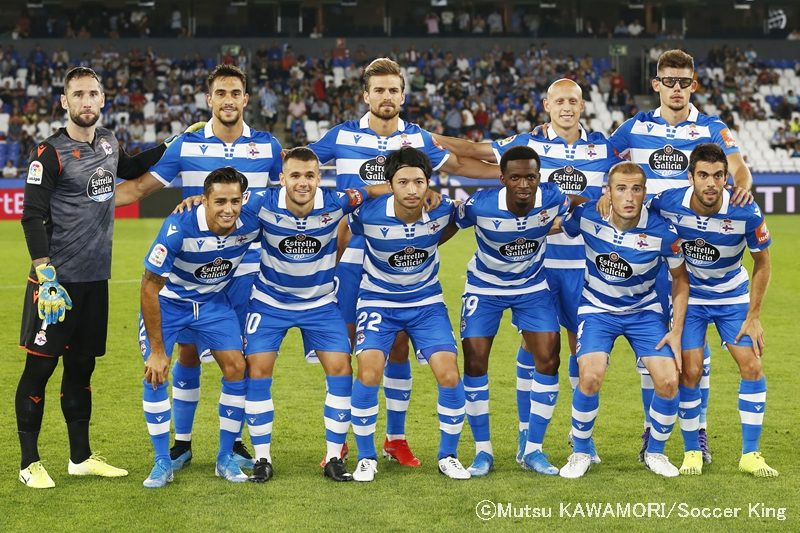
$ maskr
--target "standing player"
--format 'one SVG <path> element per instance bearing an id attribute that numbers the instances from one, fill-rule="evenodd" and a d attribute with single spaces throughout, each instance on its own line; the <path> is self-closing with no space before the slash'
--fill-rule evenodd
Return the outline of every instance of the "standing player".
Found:
<path id="1" fill-rule="evenodd" d="M 370 63 L 364 70 L 363 79 L 364 88 L 363 97 L 370 110 L 358 121 L 349 121 L 334 127 L 321 139 L 309 146 L 323 163 L 336 159 L 337 190 L 384 182 L 384 168 L 387 155 L 405 146 L 411 146 L 424 152 L 430 160 L 434 170 L 442 170 L 452 174 L 476 178 L 491 178 L 499 175 L 498 167 L 473 159 L 457 157 L 435 143 L 430 133 L 411 123 L 407 123 L 399 118 L 400 108 L 405 99 L 405 82 L 398 64 L 387 58 L 379 58 Z M 384 444 L 384 454 L 406 466 L 419 466 L 420 462 L 409 449 L 405 436 L 405 420 L 411 392 L 411 368 L 408 359 L 408 342 L 405 334 L 400 334 L 385 367 L 384 391 L 387 404 L 387 435 Z M 338 279 L 337 299 L 352 339 L 356 328 L 356 301 L 364 254 L 364 239 L 356 235 L 351 240 L 337 267 L 336 275 Z M 348 233 L 343 222 L 342 229 L 344 242 Z"/>
<path id="2" fill-rule="evenodd" d="M 260 236 L 260 225 L 253 210 L 242 212 L 243 195 L 247 180 L 242 174 L 229 166 L 211 172 L 205 180 L 202 206 L 195 210 L 171 215 L 166 219 L 147 256 L 141 290 L 140 346 L 145 362 L 143 401 L 145 417 L 155 452 L 155 465 L 143 485 L 148 488 L 160 488 L 173 480 L 173 468 L 169 453 L 170 408 L 166 383 L 172 349 L 180 333 L 188 332 L 209 347 L 223 374 L 219 404 L 220 446 L 216 461 L 216 475 L 232 482 L 248 481 L 233 456 L 234 441 L 241 431 L 247 386 L 241 332 L 235 311 L 224 289 L 247 251 L 249 244 Z"/>
<path id="3" fill-rule="evenodd" d="M 364 271 L 359 290 L 356 349 L 359 364 L 352 397 L 352 424 L 358 449 L 359 462 L 353 476 L 356 481 L 368 482 L 373 480 L 377 471 L 377 455 L 374 438 L 378 407 L 378 387 L 390 349 L 398 332 L 406 331 L 417 349 L 428 362 L 438 383 L 438 412 L 440 432 L 439 471 L 452 479 L 469 479 L 470 474 L 457 459 L 457 449 L 465 413 L 464 387 L 459 377 L 455 342 L 437 275 L 439 266 L 438 246 L 440 239 L 456 229 L 452 223 L 455 207 L 449 199 L 443 197 L 441 205 L 429 212 L 423 211 L 423 200 L 432 171 L 430 162 L 423 152 L 410 147 L 403 147 L 386 158 L 385 175 L 393 194 L 369 202 L 353 213 L 351 226 L 354 235 L 363 235 L 366 240 Z"/>
<path id="4" fill-rule="evenodd" d="M 680 402 L 679 421 L 684 438 L 685 456 L 680 472 L 685 475 L 698 475 L 702 473 L 703 462 L 699 439 L 699 415 L 700 391 L 698 387 L 703 371 L 703 345 L 708 324 L 714 322 L 723 341 L 739 367 L 741 378 L 739 388 L 739 407 L 743 441 L 739 470 L 760 477 L 776 477 L 778 472 L 767 465 L 759 451 L 759 443 L 766 404 L 766 384 L 761 361 L 764 345 L 764 334 L 759 317 L 762 303 L 770 277 L 770 235 L 760 209 L 754 204 L 736 206 L 731 203 L 731 194 L 723 188 L 728 176 L 727 160 L 723 150 L 717 144 L 705 143 L 697 146 L 691 153 L 688 171 L 690 187 L 665 191 L 652 199 L 652 208 L 673 223 L 683 241 L 681 245 L 689 273 L 690 293 L 682 344 L 683 365 L 680 378 Z M 753 260 L 752 290 L 748 292 L 748 273 L 741 263 L 745 247 L 749 247 Z"/>
<path id="5" fill-rule="evenodd" d="M 562 477 L 575 478 L 582 477 L 591 465 L 589 441 L 599 408 L 599 393 L 615 339 L 624 335 L 652 376 L 656 392 L 650 407 L 650 416 L 655 422 L 645 455 L 645 465 L 655 473 L 667 477 L 675 477 L 679 473 L 663 452 L 678 413 L 678 375 L 680 368 L 680 343 L 688 296 L 688 283 L 685 267 L 679 254 L 676 230 L 666 221 L 643 207 L 646 190 L 644 173 L 635 163 L 624 162 L 616 165 L 609 172 L 608 194 L 612 212 L 606 220 L 599 215 L 594 201 L 578 207 L 563 222 L 563 231 L 570 236 L 584 235 L 586 257 L 586 280 L 578 312 L 578 341 L 579 385 L 573 392 L 572 413 L 572 429 L 574 452 L 560 472 Z M 674 322 L 671 331 L 662 319 L 662 308 L 653 286 L 662 257 L 668 261 L 673 279 Z"/>
<path id="6" fill-rule="evenodd" d="M 120 189 L 116 204 L 123 205 L 133 202 L 167 185 L 178 176 L 182 177 L 184 198 L 200 194 L 205 177 L 213 170 L 225 166 L 233 166 L 247 177 L 247 196 L 265 190 L 270 183 L 276 183 L 281 170 L 280 143 L 269 133 L 251 129 L 244 121 L 244 111 L 249 100 L 245 75 L 238 67 L 231 65 L 218 65 L 209 75 L 207 82 L 207 101 L 213 117 L 202 130 L 179 137 L 149 173 Z M 177 339 L 181 344 L 180 355 L 173 368 L 173 384 L 175 443 L 170 452 L 175 470 L 192 461 L 191 437 L 194 418 L 200 395 L 200 360 L 192 339 L 183 334 Z M 225 289 L 236 311 L 243 329 L 251 289 L 258 272 L 260 246 L 256 241 L 234 273 L 234 278 Z M 241 466 L 252 466 L 253 460 L 241 441 L 237 440 L 234 451 Z"/>
<path id="7" fill-rule="evenodd" d="M 555 183 L 540 184 L 539 157 L 534 149 L 527 146 L 517 146 L 505 152 L 500 160 L 502 189 L 491 188 L 479 191 L 459 207 L 456 223 L 459 228 L 474 226 L 478 249 L 468 266 L 466 287 L 462 300 L 461 332 L 465 371 L 464 386 L 467 398 L 466 411 L 476 444 L 476 457 L 469 470 L 474 477 L 486 476 L 493 467 L 493 452 L 490 438 L 488 400 L 488 361 L 492 344 L 504 310 L 511 308 L 514 322 L 536 355 L 535 370 L 529 394 L 529 420 L 523 452 L 524 464 L 538 473 L 557 476 L 559 470 L 550 464 L 542 450 L 542 443 L 558 397 L 559 327 L 556 310 L 545 274 L 545 238 L 557 217 L 566 213 L 571 204 L 570 200 Z"/>
<path id="8" fill-rule="evenodd" d="M 620 160 L 602 132 L 587 133 L 579 123 L 584 107 L 581 89 L 573 80 L 559 79 L 550 85 L 543 103 L 550 117 L 550 122 L 532 132 L 517 135 L 490 143 L 476 143 L 460 139 L 436 136 L 437 140 L 457 154 L 486 160 L 495 159 L 499 162 L 506 151 L 517 146 L 528 146 L 536 151 L 541 161 L 541 181 L 557 184 L 563 192 L 593 199 L 600 198 L 605 177 L 609 169 Z M 567 331 L 569 350 L 569 377 L 573 389 L 578 383 L 578 369 L 576 354 L 577 309 L 584 282 L 584 248 L 582 236 L 571 240 L 560 233 L 548 236 L 544 264 L 549 288 L 554 298 L 559 322 Z M 522 465 L 528 433 L 531 387 L 535 371 L 533 354 L 526 348 L 524 335 L 517 356 L 517 402 L 519 422 L 519 442 L 517 461 Z M 593 462 L 600 462 L 599 457 L 592 447 Z M 465 383 L 472 377 L 469 370 L 465 370 Z M 471 410 L 468 394 L 468 412 Z"/>
<path id="9" fill-rule="evenodd" d="M 661 106 L 650 112 L 641 112 L 624 123 L 610 136 L 610 141 L 619 155 L 639 165 L 647 177 L 648 198 L 665 190 L 685 187 L 690 153 L 699 143 L 712 142 L 718 144 L 724 151 L 733 180 L 734 188 L 731 200 L 734 205 L 741 206 L 751 202 L 752 177 L 729 129 L 718 117 L 702 114 L 690 102 L 691 95 L 697 88 L 697 82 L 694 78 L 694 62 L 692 56 L 680 50 L 668 50 L 661 55 L 657 63 L 657 75 L 652 81 L 652 87 L 659 95 Z M 711 463 L 711 454 L 708 448 L 705 422 L 710 378 L 710 349 L 705 346 L 704 376 L 701 381 L 702 403 L 700 440 L 705 462 Z M 645 424 L 640 455 L 641 461 L 650 435 L 649 407 L 653 392 L 652 380 L 640 365 Z M 670 285 L 665 266 L 657 279 L 657 289 L 668 321 Z M 607 208 L 601 203 L 601 212 L 607 215 Z"/>
<path id="10" fill-rule="evenodd" d="M 17 424 L 22 454 L 19 480 L 32 488 L 53 488 L 54 483 L 40 462 L 38 442 L 45 402 L 45 387 L 63 354 L 64 368 L 61 391 L 61 407 L 67 426 L 70 448 L 69 475 L 127 476 L 127 471 L 112 466 L 90 450 L 89 434 L 92 400 L 90 383 L 96 360 L 105 353 L 108 310 L 108 282 L 111 272 L 111 256 L 114 213 L 115 176 L 130 180 L 141 175 L 163 153 L 164 147 L 160 146 L 132 158 L 121 150 L 113 133 L 96 125 L 105 101 L 101 83 L 93 69 L 77 67 L 66 73 L 61 105 L 68 115 L 67 125 L 37 146 L 28 170 L 23 208 L 22 223 L 32 263 L 25 299 L 20 343 L 27 351 L 26 363 L 17 388 L 15 402 Z"/>

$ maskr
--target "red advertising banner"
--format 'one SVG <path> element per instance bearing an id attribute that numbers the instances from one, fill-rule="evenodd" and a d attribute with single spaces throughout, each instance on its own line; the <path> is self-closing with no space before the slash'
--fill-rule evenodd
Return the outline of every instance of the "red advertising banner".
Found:
<path id="1" fill-rule="evenodd" d="M 0 220 L 16 219 L 17 220 L 21 218 L 23 206 L 24 189 L 0 189 Z M 128 206 L 117 208 L 115 214 L 115 218 L 139 218 L 139 204 L 135 203 Z"/>

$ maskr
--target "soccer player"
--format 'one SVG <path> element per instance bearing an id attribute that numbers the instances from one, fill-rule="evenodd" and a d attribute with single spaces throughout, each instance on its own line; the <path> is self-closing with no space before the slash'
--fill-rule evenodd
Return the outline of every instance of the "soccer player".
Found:
<path id="1" fill-rule="evenodd" d="M 479 143 L 447 137 L 434 136 L 445 146 L 457 154 L 482 159 L 498 161 L 507 150 L 517 146 L 528 146 L 536 151 L 541 161 L 541 181 L 556 183 L 563 192 L 591 199 L 600 198 L 605 177 L 609 169 L 620 161 L 603 132 L 586 133 L 579 122 L 584 106 L 581 89 L 573 80 L 559 79 L 552 83 L 548 89 L 543 104 L 550 117 L 549 122 L 529 133 L 524 133 L 489 143 Z M 569 363 L 569 375 L 572 389 L 577 385 L 578 375 L 576 352 L 577 311 L 584 280 L 584 248 L 582 238 L 570 239 L 559 233 L 548 236 L 544 263 L 549 289 L 553 296 L 560 325 L 566 328 L 570 352 Z M 530 393 L 535 369 L 533 353 L 527 350 L 524 335 L 517 356 L 517 400 L 519 427 L 519 442 L 517 460 L 523 467 L 530 413 Z M 593 462 L 601 462 L 591 441 Z M 468 413 L 473 410 L 470 406 L 471 396 L 467 395 Z M 465 370 L 465 384 L 471 373 Z"/>
<path id="2" fill-rule="evenodd" d="M 352 481 L 352 475 L 346 472 L 341 456 L 350 421 L 350 404 L 352 387 L 351 348 L 348 332 L 336 302 L 334 276 L 337 252 L 337 228 L 340 220 L 361 205 L 366 195 L 377 196 L 388 193 L 388 187 L 381 185 L 336 191 L 320 189 L 319 159 L 308 147 L 298 147 L 285 152 L 280 188 L 271 188 L 252 196 L 263 229 L 260 273 L 253 289 L 247 317 L 245 350 L 249 378 L 245 409 L 256 461 L 250 481 L 267 482 L 273 475 L 271 443 L 274 408 L 271 393 L 273 372 L 279 349 L 288 329 L 298 326 L 303 336 L 305 353 L 315 352 L 325 371 L 327 392 L 324 409 L 327 447 L 323 474 L 336 481 Z"/>
<path id="3" fill-rule="evenodd" d="M 611 350 L 617 337 L 624 335 L 653 378 L 655 393 L 650 408 L 650 416 L 654 423 L 645 456 L 645 465 L 655 473 L 667 477 L 678 476 L 678 470 L 663 453 L 678 412 L 678 376 L 681 361 L 680 344 L 688 296 L 687 274 L 678 247 L 678 237 L 670 223 L 643 207 L 646 190 L 644 171 L 636 163 L 625 162 L 616 164 L 609 172 L 608 192 L 612 214 L 605 220 L 597 211 L 593 201 L 578 207 L 563 221 L 563 231 L 570 236 L 584 235 L 586 257 L 586 280 L 578 311 L 578 341 L 579 385 L 573 392 L 572 413 L 572 432 L 575 450 L 559 474 L 566 478 L 582 477 L 591 465 L 589 441 L 599 408 L 599 393 L 608 364 Z M 663 317 L 663 309 L 653 287 L 662 257 L 668 261 L 673 280 L 672 290 L 674 318 L 671 330 Z"/>
<path id="4" fill-rule="evenodd" d="M 648 112 L 641 112 L 625 122 L 612 134 L 609 140 L 621 157 L 640 165 L 648 179 L 648 198 L 665 190 L 685 187 L 690 153 L 699 143 L 714 142 L 724 150 L 734 185 L 731 202 L 739 206 L 752 202 L 752 178 L 729 128 L 716 116 L 703 115 L 690 102 L 691 95 L 697 88 L 697 82 L 694 78 L 694 62 L 691 55 L 677 49 L 664 52 L 657 61 L 657 75 L 651 82 L 653 90 L 659 94 L 660 107 Z M 711 463 L 712 457 L 707 443 L 706 424 L 706 413 L 710 380 L 710 349 L 705 346 L 704 376 L 701 381 L 702 401 L 700 439 L 705 463 Z M 640 453 L 641 461 L 650 435 L 650 424 L 648 413 L 653 391 L 652 381 L 644 368 L 640 366 L 645 424 Z M 657 283 L 657 290 L 668 319 L 670 285 L 666 267 L 662 267 Z M 601 202 L 601 213 L 607 215 L 608 208 Z"/>
<path id="5" fill-rule="evenodd" d="M 225 166 L 233 166 L 247 177 L 247 196 L 266 189 L 270 183 L 276 184 L 281 170 L 281 144 L 270 133 L 251 129 L 244 121 L 244 111 L 249 100 L 246 76 L 237 66 L 222 64 L 212 70 L 207 79 L 207 102 L 213 118 L 200 130 L 177 138 L 161 159 L 141 178 L 121 187 L 117 200 L 117 205 L 125 205 L 146 196 L 170 183 L 178 176 L 182 177 L 184 198 L 202 193 L 204 179 L 212 170 Z M 200 394 L 201 363 L 197 353 L 206 353 L 205 347 L 195 350 L 194 341 L 184 333 L 177 340 L 181 343 L 178 360 L 174 364 L 172 376 L 174 408 L 175 444 L 170 451 L 174 469 L 178 470 L 191 461 L 192 428 Z M 259 243 L 255 242 L 234 273 L 234 277 L 225 290 L 237 313 L 243 331 L 251 289 L 258 272 L 260 253 Z M 254 461 L 240 439 L 234 445 L 235 456 L 242 467 L 252 467 Z"/>
<path id="6" fill-rule="evenodd" d="M 742 454 L 739 464 L 740 470 L 758 477 L 776 477 L 778 472 L 767 465 L 758 449 L 766 403 L 766 383 L 761 361 L 764 345 L 764 332 L 759 318 L 762 303 L 770 277 L 770 236 L 763 214 L 755 203 L 737 207 L 731 201 L 731 194 L 724 188 L 728 173 L 728 161 L 722 149 L 714 143 L 702 143 L 691 152 L 688 170 L 690 187 L 665 191 L 653 198 L 651 207 L 674 224 L 682 240 L 681 247 L 688 268 L 690 288 L 689 301 L 682 341 L 682 368 L 679 387 L 680 401 L 679 422 L 684 439 L 685 455 L 680 471 L 683 475 L 698 475 L 702 474 L 703 460 L 699 440 L 699 417 L 700 391 L 698 385 L 703 373 L 703 346 L 708 324 L 713 322 L 728 350 L 738 365 L 741 377 L 739 388 L 739 411 L 742 427 Z M 748 292 L 748 273 L 741 263 L 745 247 L 749 248 L 753 261 L 752 287 Z"/>
<path id="7" fill-rule="evenodd" d="M 222 371 L 222 389 L 219 402 L 220 446 L 216 461 L 216 475 L 232 482 L 248 481 L 233 456 L 234 441 L 241 430 L 247 389 L 241 332 L 235 311 L 224 289 L 246 252 L 250 243 L 260 236 L 260 224 L 253 210 L 242 212 L 243 193 L 246 187 L 246 178 L 232 167 L 223 167 L 210 173 L 205 180 L 202 206 L 195 210 L 171 215 L 166 219 L 147 256 L 141 288 L 141 302 L 140 347 L 145 361 L 143 403 L 145 417 L 155 452 L 155 463 L 150 474 L 143 484 L 148 488 L 161 488 L 173 480 L 173 468 L 169 453 L 170 408 L 166 381 L 173 347 L 180 333 L 187 331 L 207 345 Z"/>
<path id="8" fill-rule="evenodd" d="M 466 412 L 476 442 L 476 457 L 469 469 L 470 474 L 479 477 L 487 475 L 493 467 L 493 452 L 490 440 L 488 401 L 488 361 L 491 348 L 504 310 L 511 308 L 514 321 L 536 356 L 535 370 L 529 394 L 529 421 L 523 453 L 524 465 L 536 472 L 547 475 L 558 475 L 558 469 L 550 464 L 542 450 L 542 443 L 558 397 L 559 327 L 556 309 L 545 275 L 545 238 L 557 217 L 567 212 L 572 203 L 555 182 L 540 184 L 539 157 L 532 147 L 522 145 L 506 150 L 500 160 L 502 188 L 483 189 L 459 206 L 456 223 L 459 228 L 474 226 L 478 249 L 468 266 L 466 287 L 462 299 L 461 332 L 465 371 L 464 386 L 467 399 Z"/>
<path id="9" fill-rule="evenodd" d="M 452 479 L 468 479 L 470 475 L 457 459 L 457 449 L 465 413 L 464 389 L 458 371 L 455 341 L 437 275 L 439 266 L 438 246 L 440 239 L 456 229 L 452 222 L 455 206 L 444 196 L 440 205 L 429 212 L 423 211 L 423 200 L 432 171 L 430 162 L 424 153 L 412 147 L 403 147 L 386 157 L 384 174 L 393 194 L 368 202 L 352 214 L 352 234 L 365 236 L 364 274 L 359 288 L 356 345 L 358 375 L 353 385 L 352 404 L 352 426 L 358 448 L 358 464 L 353 476 L 356 481 L 368 482 L 373 480 L 377 471 L 377 455 L 374 438 L 378 407 L 378 388 L 388 354 L 398 331 L 406 331 L 415 347 L 428 362 L 438 383 L 438 412 L 440 432 L 439 471 Z"/>
<path id="10" fill-rule="evenodd" d="M 345 122 L 329 130 L 323 138 L 309 146 L 323 163 L 336 159 L 337 190 L 384 182 L 385 157 L 404 146 L 410 146 L 423 151 L 430 160 L 434 170 L 442 170 L 452 174 L 476 178 L 500 177 L 498 167 L 473 159 L 457 157 L 437 144 L 429 133 L 415 124 L 405 122 L 398 117 L 405 98 L 405 82 L 398 64 L 387 58 L 377 58 L 365 68 L 363 76 L 363 99 L 370 109 L 360 120 Z M 406 466 L 418 467 L 421 463 L 409 448 L 405 435 L 405 422 L 411 391 L 411 368 L 408 359 L 408 341 L 405 334 L 400 334 L 385 367 L 384 391 L 387 403 L 387 435 L 383 447 L 384 455 Z M 364 254 L 364 239 L 360 236 L 353 236 L 335 271 L 338 279 L 337 299 L 352 339 L 356 328 L 356 301 Z M 347 228 L 343 225 L 340 229 L 343 234 L 342 243 L 347 240 Z"/>
<path id="11" fill-rule="evenodd" d="M 15 397 L 16 417 L 22 455 L 19 478 L 22 483 L 33 488 L 53 488 L 54 483 L 40 461 L 38 442 L 45 402 L 46 386 L 62 355 L 64 367 L 61 390 L 61 407 L 66 422 L 70 448 L 69 475 L 126 476 L 128 471 L 108 465 L 102 457 L 92 453 L 89 441 L 89 425 L 92 408 L 91 378 L 97 358 L 105 354 L 108 310 L 108 282 L 111 272 L 111 257 L 114 211 L 115 177 L 130 179 L 140 176 L 165 151 L 162 144 L 133 158 L 121 150 L 113 133 L 96 125 L 106 99 L 95 71 L 85 67 L 76 67 L 67 72 L 60 102 L 68 116 L 66 126 L 38 145 L 32 155 L 26 180 L 22 224 L 32 263 L 24 304 L 20 344 L 28 352 Z"/>

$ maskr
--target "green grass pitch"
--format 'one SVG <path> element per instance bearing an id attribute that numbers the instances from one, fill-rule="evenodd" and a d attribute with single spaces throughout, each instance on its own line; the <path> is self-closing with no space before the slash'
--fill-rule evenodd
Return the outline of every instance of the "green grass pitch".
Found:
<path id="1" fill-rule="evenodd" d="M 115 232 L 108 352 L 99 362 L 94 377 L 93 449 L 131 472 L 127 478 L 109 480 L 72 478 L 66 474 L 68 455 L 66 430 L 58 403 L 61 370 L 51 378 L 40 446 L 43 462 L 58 486 L 44 492 L 24 488 L 17 480 L 19 456 L 13 401 L 25 354 L 17 347 L 21 305 L 29 260 L 19 222 L 0 222 L 0 244 L 6 276 L 0 283 L 1 318 L 0 399 L 0 531 L 231 531 L 371 529 L 375 531 L 540 528 L 548 530 L 799 530 L 800 469 L 792 457 L 799 419 L 796 403 L 798 368 L 796 342 L 799 283 L 797 273 L 800 225 L 796 216 L 771 216 L 769 221 L 774 241 L 772 248 L 773 277 L 762 315 L 768 341 L 764 362 L 770 391 L 761 448 L 766 458 L 782 474 L 776 479 L 754 479 L 738 472 L 740 429 L 737 407 L 738 373 L 732 360 L 720 347 L 713 327 L 710 334 L 714 354 L 708 431 L 715 460 L 700 477 L 662 479 L 647 471 L 636 461 L 643 413 L 632 353 L 623 340 L 617 344 L 603 391 L 595 438 L 603 462 L 577 481 L 541 477 L 521 470 L 514 460 L 516 447 L 515 360 L 518 338 L 507 316 L 495 342 L 490 365 L 492 429 L 497 469 L 487 478 L 458 482 L 444 478 L 435 470 L 438 435 L 434 378 L 427 367 L 413 364 L 414 385 L 407 430 L 411 447 L 424 462 L 420 469 L 407 469 L 380 459 L 378 476 L 372 484 L 337 484 L 324 479 L 318 464 L 324 449 L 323 407 L 324 381 L 321 367 L 303 362 L 298 331 L 289 332 L 276 368 L 273 393 L 276 409 L 273 443 L 275 479 L 264 485 L 226 483 L 213 475 L 219 423 L 216 415 L 220 373 L 214 364 L 204 366 L 201 401 L 195 426 L 193 463 L 164 490 L 146 490 L 140 485 L 152 466 L 151 449 L 141 409 L 142 362 L 137 343 L 138 295 L 143 256 L 161 224 L 159 220 L 118 220 Z M 441 278 L 452 321 L 457 328 L 466 264 L 476 245 L 471 232 L 463 232 L 442 248 Z M 561 367 L 561 395 L 544 445 L 553 463 L 561 467 L 569 454 L 570 391 L 565 361 Z M 629 504 L 630 517 L 582 517 L 578 503 Z M 512 514 L 481 521 L 475 509 L 483 500 L 503 504 L 499 514 Z M 708 518 L 684 516 L 705 509 L 739 508 L 738 517 Z M 466 467 L 474 455 L 470 430 L 465 424 L 459 455 Z M 666 451 L 675 464 L 682 460 L 682 442 L 677 426 Z M 769 514 L 766 508 L 785 508 L 783 518 L 752 516 Z M 383 405 L 376 436 L 383 439 Z M 646 513 L 645 504 L 665 504 Z M 536 518 L 534 508 L 552 516 Z"/>

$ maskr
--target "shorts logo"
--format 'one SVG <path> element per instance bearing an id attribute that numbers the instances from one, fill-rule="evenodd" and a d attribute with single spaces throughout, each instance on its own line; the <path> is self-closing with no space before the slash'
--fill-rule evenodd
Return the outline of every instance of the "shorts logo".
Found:
<path id="1" fill-rule="evenodd" d="M 356 339 L 356 343 L 360 345 L 361 344 L 365 341 L 365 334 L 363 331 L 359 331 L 357 334 Z"/>
<path id="2" fill-rule="evenodd" d="M 303 260 L 313 257 L 319 253 L 322 247 L 322 242 L 313 237 L 303 234 L 288 237 L 280 241 L 278 247 L 282 254 L 288 258 L 295 260 Z"/>
<path id="3" fill-rule="evenodd" d="M 111 145 L 107 139 L 103 137 L 100 141 L 100 146 L 107 155 L 112 155 L 113 153 L 113 149 Z"/>
<path id="4" fill-rule="evenodd" d="M 104 202 L 109 200 L 113 197 L 115 188 L 115 179 L 113 173 L 99 166 L 91 176 L 87 183 L 87 196 L 94 201 L 99 202 Z"/>
<path id="5" fill-rule="evenodd" d="M 540 248 L 540 243 L 536 240 L 525 239 L 524 237 L 519 237 L 513 241 L 499 247 L 500 254 L 509 260 L 515 262 L 524 261 L 533 257 Z"/>
<path id="6" fill-rule="evenodd" d="M 147 344 L 144 340 L 140 340 L 139 345 L 140 351 L 143 357 L 147 355 Z"/>
<path id="7" fill-rule="evenodd" d="M 718 249 L 701 238 L 698 239 L 685 241 L 681 244 L 681 248 L 686 259 L 690 264 L 697 266 L 708 266 L 717 262 L 722 255 Z"/>
<path id="8" fill-rule="evenodd" d="M 585 174 L 571 165 L 567 165 L 554 171 L 548 178 L 549 182 L 555 182 L 564 193 L 575 193 L 582 192 L 588 184 L 588 180 Z"/>
<path id="9" fill-rule="evenodd" d="M 40 330 L 36 335 L 34 342 L 35 345 L 42 346 L 46 344 L 47 342 L 46 334 L 44 330 Z"/>
<path id="10" fill-rule="evenodd" d="M 467 324 L 466 325 L 466 321 L 463 317 L 460 322 L 460 331 L 463 332 L 465 331 Z"/>
<path id="11" fill-rule="evenodd" d="M 411 245 L 402 250 L 393 254 L 389 257 L 388 262 L 394 269 L 408 273 L 417 271 L 421 269 L 420 267 L 425 264 L 430 254 L 425 249 L 417 249 Z"/>
<path id="12" fill-rule="evenodd" d="M 164 245 L 160 244 L 156 244 L 152 250 L 148 258 L 148 262 L 158 267 L 162 267 L 168 254 L 167 249 Z"/>
<path id="13" fill-rule="evenodd" d="M 215 283 L 225 278 L 233 269 L 233 263 L 220 257 L 216 257 L 213 261 L 202 266 L 195 270 L 194 274 L 197 279 L 205 283 Z"/>
<path id="14" fill-rule="evenodd" d="M 42 183 L 43 173 L 43 166 L 41 162 L 37 161 L 32 161 L 29 166 L 26 182 L 29 184 L 39 185 Z"/>
<path id="15" fill-rule="evenodd" d="M 688 168 L 689 161 L 687 156 L 679 150 L 668 144 L 661 149 L 654 151 L 649 158 L 649 166 L 655 173 L 663 177 L 669 177 L 679 175 L 685 172 Z"/>
<path id="16" fill-rule="evenodd" d="M 384 167 L 386 156 L 380 155 L 363 163 L 359 170 L 359 174 L 364 183 L 373 184 L 381 183 L 385 181 L 384 174 Z"/>
<path id="17" fill-rule="evenodd" d="M 628 279 L 632 277 L 633 273 L 633 269 L 630 264 L 625 261 L 616 251 L 609 254 L 600 254 L 596 257 L 595 264 L 600 274 L 608 281 L 614 282 Z"/>

